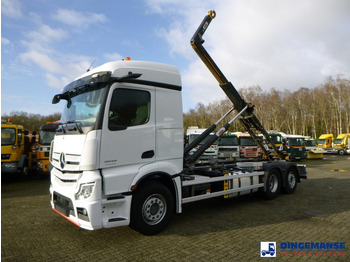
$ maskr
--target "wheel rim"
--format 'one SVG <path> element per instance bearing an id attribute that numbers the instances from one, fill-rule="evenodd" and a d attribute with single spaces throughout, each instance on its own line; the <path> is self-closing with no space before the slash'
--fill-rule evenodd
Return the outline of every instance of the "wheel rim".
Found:
<path id="1" fill-rule="evenodd" d="M 288 179 L 287 177 L 289 187 L 291 188 L 295 188 L 294 187 L 296 183 L 296 179 L 295 176 L 293 172 L 290 172 L 288 175 Z"/>
<path id="2" fill-rule="evenodd" d="M 145 222 L 150 225 L 154 225 L 159 223 L 164 217 L 166 213 L 167 208 L 166 201 L 162 195 L 158 194 L 154 194 L 150 196 L 149 196 L 144 203 L 142 210 L 142 215 Z"/>
<path id="3" fill-rule="evenodd" d="M 273 193 L 277 191 L 278 185 L 278 178 L 276 174 L 271 174 L 269 181 L 269 187 L 271 192 Z"/>

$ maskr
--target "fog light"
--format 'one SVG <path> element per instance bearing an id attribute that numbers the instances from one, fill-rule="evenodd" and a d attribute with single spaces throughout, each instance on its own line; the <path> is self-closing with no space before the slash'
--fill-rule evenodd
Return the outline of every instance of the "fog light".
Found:
<path id="1" fill-rule="evenodd" d="M 88 198 L 92 195 L 95 184 L 96 183 L 88 183 L 86 184 L 82 184 L 80 187 L 79 191 L 76 195 L 76 200 L 83 200 Z"/>
<path id="2" fill-rule="evenodd" d="M 78 218 L 83 220 L 89 222 L 89 219 L 87 210 L 84 208 L 77 208 L 77 210 Z"/>

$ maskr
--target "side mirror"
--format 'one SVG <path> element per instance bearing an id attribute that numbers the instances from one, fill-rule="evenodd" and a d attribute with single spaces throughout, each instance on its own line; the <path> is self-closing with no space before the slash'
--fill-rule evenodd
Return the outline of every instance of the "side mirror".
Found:
<path id="1" fill-rule="evenodd" d="M 60 94 L 56 94 L 53 98 L 52 100 L 52 104 L 56 104 L 60 102 L 59 101 L 61 100 L 61 95 Z"/>

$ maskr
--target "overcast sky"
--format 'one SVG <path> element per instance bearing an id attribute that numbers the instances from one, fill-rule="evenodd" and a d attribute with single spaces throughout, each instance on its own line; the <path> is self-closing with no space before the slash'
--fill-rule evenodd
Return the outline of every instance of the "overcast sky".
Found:
<path id="1" fill-rule="evenodd" d="M 212 76 L 193 51 L 189 43 L 193 34 L 209 10 L 214 9 L 217 15 L 204 35 L 205 47 L 226 76 L 238 89 L 258 85 L 264 90 L 275 88 L 279 90 L 296 90 L 302 87 L 313 88 L 322 83 L 326 77 L 341 74 L 348 78 L 350 74 L 350 1 L 346 0 L 158 0 L 130 0 L 126 1 L 104 0 L 30 0 L 1 0 L 1 114 L 17 111 L 46 115 L 61 111 L 62 105 L 51 105 L 52 97 L 71 81 L 86 71 L 91 66 L 95 67 L 112 60 L 119 60 L 127 56 L 134 60 L 156 61 L 177 66 L 182 74 L 184 112 L 194 107 L 198 102 L 207 103 L 224 98 L 224 94 Z"/>

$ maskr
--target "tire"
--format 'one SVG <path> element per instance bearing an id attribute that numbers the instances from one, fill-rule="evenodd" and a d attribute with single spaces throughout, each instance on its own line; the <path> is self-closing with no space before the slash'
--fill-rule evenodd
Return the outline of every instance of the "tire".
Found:
<path id="1" fill-rule="evenodd" d="M 131 216 L 130 227 L 135 230 L 145 235 L 152 235 L 156 234 L 160 232 L 164 229 L 171 217 L 174 210 L 174 204 L 172 195 L 168 188 L 162 184 L 158 182 L 148 182 L 140 186 L 135 193 L 133 197 L 131 209 Z"/>
<path id="2" fill-rule="evenodd" d="M 278 169 L 277 169 L 274 168 L 269 171 L 267 177 L 266 175 L 265 188 L 265 197 L 270 200 L 274 199 L 279 195 L 281 187 L 281 178 L 280 173 Z"/>
<path id="3" fill-rule="evenodd" d="M 24 167 L 20 169 L 18 177 L 19 180 L 22 180 L 28 177 L 29 176 L 29 172 L 28 167 L 24 166 Z"/>
<path id="4" fill-rule="evenodd" d="M 345 150 L 342 149 L 338 151 L 339 155 L 344 155 L 345 154 Z"/>
<path id="5" fill-rule="evenodd" d="M 289 194 L 293 194 L 297 187 L 298 175 L 298 174 L 297 170 L 293 167 L 291 167 L 287 170 L 286 183 L 286 184 L 284 188 L 283 187 L 283 192 Z"/>

